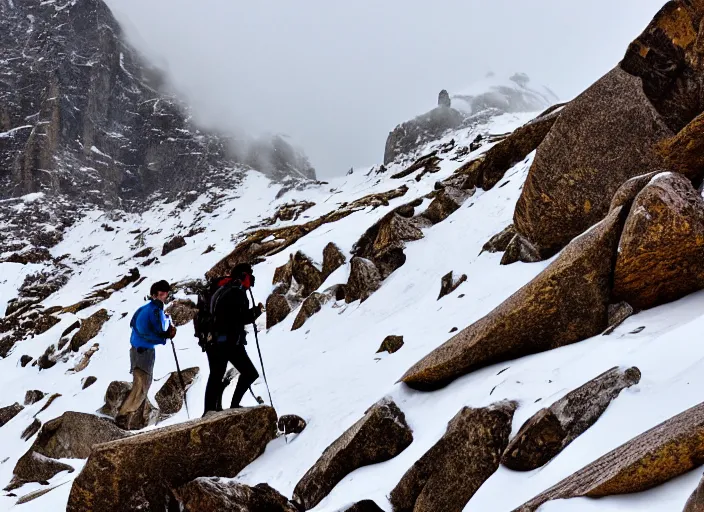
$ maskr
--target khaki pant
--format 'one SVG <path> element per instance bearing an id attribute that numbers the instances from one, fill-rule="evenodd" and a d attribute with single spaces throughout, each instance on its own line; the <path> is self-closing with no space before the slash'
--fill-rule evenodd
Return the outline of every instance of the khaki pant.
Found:
<path id="1" fill-rule="evenodd" d="M 131 391 L 124 403 L 122 405 L 118 416 L 128 415 L 138 410 L 147 398 L 147 395 L 152 382 L 152 376 L 138 368 L 133 369 L 133 383 Z"/>

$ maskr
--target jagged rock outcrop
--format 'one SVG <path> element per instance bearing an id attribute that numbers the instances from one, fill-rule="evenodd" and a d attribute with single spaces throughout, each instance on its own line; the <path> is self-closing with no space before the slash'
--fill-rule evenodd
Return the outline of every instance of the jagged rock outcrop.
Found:
<path id="1" fill-rule="evenodd" d="M 512 223 L 500 232 L 493 236 L 484 245 L 481 252 L 486 252 L 493 253 L 506 251 L 509 244 L 517 233 Z"/>
<path id="2" fill-rule="evenodd" d="M 444 90 L 441 90 L 438 96 L 438 107 L 443 107 L 450 108 L 451 106 L 451 99 L 447 90 L 443 89 Z"/>
<path id="3" fill-rule="evenodd" d="M 289 290 L 292 284 L 293 272 L 293 258 L 291 254 L 286 264 L 276 268 L 272 279 L 272 283 L 275 287 L 274 293 L 281 294 L 286 294 Z"/>
<path id="4" fill-rule="evenodd" d="M 441 279 L 441 287 L 439 295 L 437 301 L 455 291 L 461 284 L 467 281 L 467 277 L 466 274 L 462 274 L 458 279 L 454 280 L 454 272 L 450 271 L 448 274 L 444 275 Z"/>
<path id="5" fill-rule="evenodd" d="M 323 305 L 327 303 L 332 297 L 327 293 L 321 293 L 315 292 L 308 296 L 302 304 L 298 314 L 295 319 L 291 331 L 296 330 L 302 327 L 309 318 L 321 310 Z"/>
<path id="6" fill-rule="evenodd" d="M 541 257 L 537 248 L 528 240 L 517 232 L 506 247 L 502 258 L 500 262 L 501 265 L 509 265 L 518 262 L 531 263 L 540 261 Z"/>
<path id="7" fill-rule="evenodd" d="M 279 431 L 285 434 L 300 434 L 307 427 L 307 423 L 304 419 L 299 416 L 295 415 L 284 415 L 279 418 L 277 425 Z"/>
<path id="8" fill-rule="evenodd" d="M 396 352 L 402 348 L 404 344 L 403 336 L 389 335 L 382 342 L 376 353 L 386 352 L 392 354 Z"/>
<path id="9" fill-rule="evenodd" d="M 349 278 L 346 287 L 345 301 L 348 303 L 358 300 L 364 301 L 375 291 L 381 286 L 381 276 L 376 266 L 370 260 L 354 256 L 351 260 L 351 269 Z"/>
<path id="10" fill-rule="evenodd" d="M 322 281 L 325 281 L 333 272 L 346 263 L 346 258 L 337 245 L 330 241 L 325 247 L 323 251 Z"/>
<path id="11" fill-rule="evenodd" d="M 704 512 L 704 478 L 700 482 L 698 486 L 692 494 L 688 500 L 682 512 Z"/>
<path id="12" fill-rule="evenodd" d="M 663 160 L 664 168 L 681 174 L 698 184 L 704 175 L 704 114 L 700 114 L 672 138 L 661 141 L 655 149 Z"/>
<path id="13" fill-rule="evenodd" d="M 617 328 L 628 318 L 634 314 L 635 312 L 632 306 L 626 302 L 620 302 L 616 304 L 610 304 L 608 310 L 608 328 L 604 331 L 603 335 L 609 335 Z"/>
<path id="14" fill-rule="evenodd" d="M 43 399 L 46 394 L 39 390 L 30 390 L 25 393 L 24 406 L 31 405 Z"/>
<path id="15" fill-rule="evenodd" d="M 619 247 L 614 274 L 614 297 L 627 302 L 638 309 L 645 309 L 678 299 L 704 287 L 704 201 L 688 179 L 676 173 L 664 173 L 657 176 L 637 195 L 625 224 Z"/>
<path id="16" fill-rule="evenodd" d="M 302 288 L 301 293 L 302 297 L 307 297 L 312 293 L 319 288 L 323 281 L 321 269 L 320 271 L 310 258 L 300 251 L 293 256 L 292 263 L 292 277 Z"/>
<path id="17" fill-rule="evenodd" d="M 81 326 L 76 334 L 72 337 L 70 345 L 72 350 L 75 352 L 98 335 L 102 327 L 110 318 L 110 317 L 106 309 L 101 309 L 90 316 L 81 322 Z"/>
<path id="18" fill-rule="evenodd" d="M 0 408 L 0 427 L 4 426 L 7 423 L 11 420 L 25 408 L 18 403 L 14 403 L 14 404 Z"/>
<path id="19" fill-rule="evenodd" d="M 595 498 L 621 494 L 627 494 L 641 492 L 662 484 L 693 469 L 704 463 L 704 455 L 701 449 L 701 440 L 704 435 L 704 404 L 699 404 L 636 437 L 598 459 L 516 509 L 514 512 L 535 512 L 542 505 L 548 501 L 586 496 Z"/>
<path id="20" fill-rule="evenodd" d="M 66 412 L 61 416 L 45 423 L 31 447 L 18 461 L 14 469 L 13 486 L 18 486 L 30 482 L 40 482 L 48 480 L 60 471 L 74 469 L 53 459 L 73 458 L 84 459 L 89 456 L 93 445 L 124 438 L 129 435 L 111 421 L 88 414 L 73 412 Z"/>
<path id="21" fill-rule="evenodd" d="M 266 313 L 266 328 L 268 329 L 279 323 L 285 319 L 291 311 L 291 307 L 288 301 L 284 295 L 274 293 L 268 297 L 265 305 Z"/>
<path id="22" fill-rule="evenodd" d="M 75 373 L 80 372 L 87 368 L 90 361 L 93 356 L 99 349 L 99 344 L 96 343 L 85 352 L 78 364 L 69 371 Z"/>
<path id="23" fill-rule="evenodd" d="M 187 243 L 184 237 L 179 235 L 172 238 L 164 243 L 161 254 L 162 257 L 174 251 L 187 245 Z"/>
<path id="24" fill-rule="evenodd" d="M 276 413 L 270 407 L 259 407 L 231 410 L 212 414 L 202 419 L 174 425 L 94 447 L 83 470 L 74 481 L 67 505 L 67 512 L 85 512 L 97 510 L 159 510 L 167 507 L 172 489 L 176 489 L 199 477 L 208 476 L 233 477 L 262 453 L 267 443 L 276 436 Z M 143 475 L 149 475 L 150 485 L 145 486 Z M 111 471 L 103 471 L 108 466 Z"/>
<path id="25" fill-rule="evenodd" d="M 406 423 L 404 414 L 391 399 L 384 398 L 367 410 L 364 417 L 352 426 L 326 449 L 318 460 L 296 485 L 292 500 L 305 510 L 315 507 L 348 474 L 361 467 L 389 460 L 397 455 L 410 445 L 413 439 L 412 431 Z"/>
<path id="26" fill-rule="evenodd" d="M 266 484 L 259 484 L 253 487 L 230 481 L 222 481 L 218 478 L 198 478 L 174 490 L 174 494 L 181 506 L 181 510 L 188 512 L 220 512 L 224 511 L 241 512 L 259 511 L 264 512 L 297 512 L 295 506 L 273 488 Z"/>
<path id="27" fill-rule="evenodd" d="M 517 231 L 526 237 L 538 250 L 543 259 L 555 254 L 573 238 L 601 220 L 608 212 L 612 196 L 627 179 L 658 169 L 659 160 L 651 149 L 655 143 L 672 134 L 644 92 L 640 79 L 616 67 L 565 107 L 538 150 L 515 209 L 514 222 Z"/>
<path id="28" fill-rule="evenodd" d="M 635 367 L 624 370 L 615 367 L 567 394 L 547 408 L 542 409 L 524 423 L 517 434 L 511 441 L 500 462 L 508 468 L 519 471 L 531 471 L 546 464 L 575 439 L 593 425 L 606 410 L 612 401 L 625 389 L 638 383 L 641 377 L 640 371 Z"/>
<path id="29" fill-rule="evenodd" d="M 197 306 L 191 299 L 176 299 L 170 303 L 165 312 L 170 315 L 175 326 L 178 327 L 185 325 L 192 321 L 196 316 L 198 312 Z"/>
<path id="30" fill-rule="evenodd" d="M 449 186 L 446 186 L 439 191 L 426 210 L 421 215 L 428 219 L 433 225 L 441 222 L 447 218 L 453 213 L 458 210 L 467 199 L 473 195 L 473 191 L 469 192 L 461 189 Z"/>
<path id="31" fill-rule="evenodd" d="M 92 385 L 97 381 L 97 377 L 93 376 L 89 376 L 82 380 L 82 389 L 84 390 L 86 389 Z"/>
<path id="32" fill-rule="evenodd" d="M 42 425 L 41 421 L 36 418 L 35 417 L 31 424 L 22 432 L 21 437 L 24 441 L 28 440 L 38 432 Z"/>
<path id="33" fill-rule="evenodd" d="M 400 380 L 417 389 L 434 389 L 444 386 L 456 378 L 483 366 L 577 342 L 602 332 L 607 327 L 607 310 L 611 294 L 611 275 L 616 256 L 616 250 L 623 221 L 621 208 L 613 211 L 597 226 L 573 241 L 550 266 L 486 316 L 463 330 L 410 368 Z"/>
<path id="34" fill-rule="evenodd" d="M 498 469 L 501 456 L 507 445 L 516 404 L 512 402 L 502 402 L 485 408 L 475 409 L 464 407 L 448 424 L 447 429 L 442 438 L 409 469 L 391 492 L 390 499 L 394 512 L 461 512 L 482 484 Z"/>
<path id="35" fill-rule="evenodd" d="M 155 395 L 155 399 L 162 415 L 170 415 L 179 412 L 183 406 L 185 394 L 194 382 L 196 377 L 199 373 L 199 367 L 192 367 L 181 371 L 182 379 L 186 389 L 184 391 L 178 372 L 172 372 L 167 380 Z"/>

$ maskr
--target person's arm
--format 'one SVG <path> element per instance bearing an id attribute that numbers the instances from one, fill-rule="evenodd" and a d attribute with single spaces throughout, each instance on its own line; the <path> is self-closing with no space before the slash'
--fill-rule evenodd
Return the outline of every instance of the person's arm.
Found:
<path id="1" fill-rule="evenodd" d="M 243 325 L 252 324 L 262 314 L 263 308 L 261 304 L 260 304 L 249 309 L 249 301 L 244 290 L 238 296 L 235 306 L 237 316 Z"/>
<path id="2" fill-rule="evenodd" d="M 166 340 L 169 336 L 169 329 L 164 327 L 168 322 L 162 309 L 154 309 L 152 314 L 149 315 L 148 322 L 148 329 L 142 335 L 150 341 L 154 343 L 163 345 L 166 344 Z"/>

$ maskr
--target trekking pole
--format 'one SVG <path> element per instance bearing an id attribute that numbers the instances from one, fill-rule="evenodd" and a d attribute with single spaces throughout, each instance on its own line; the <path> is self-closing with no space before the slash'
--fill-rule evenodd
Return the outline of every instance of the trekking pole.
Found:
<path id="1" fill-rule="evenodd" d="M 256 320 L 254 320 L 253 323 L 256 344 L 262 369 L 263 376 L 272 408 L 275 409 L 272 399 L 270 389 L 268 383 L 264 366 L 258 338 L 258 329 L 256 324 Z M 256 303 L 251 288 L 249 290 L 250 296 L 252 300 L 253 306 L 257 304 Z"/>
<path id="2" fill-rule="evenodd" d="M 179 377 L 180 383 L 184 393 L 184 403 L 187 413 L 188 419 L 190 419 L 190 415 L 187 403 L 187 393 L 185 383 L 181 371 L 179 363 L 176 352 L 175 346 L 172 337 L 171 343 L 175 360 L 177 371 Z"/>

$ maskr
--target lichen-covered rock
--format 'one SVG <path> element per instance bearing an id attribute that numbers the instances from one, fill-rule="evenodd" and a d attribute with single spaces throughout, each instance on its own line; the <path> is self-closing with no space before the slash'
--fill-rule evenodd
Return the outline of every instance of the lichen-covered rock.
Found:
<path id="1" fill-rule="evenodd" d="M 101 309 L 82 321 L 81 326 L 77 333 L 71 338 L 71 349 L 75 352 L 79 350 L 84 345 L 97 336 L 101 328 L 110 318 L 106 309 Z"/>
<path id="2" fill-rule="evenodd" d="M 105 396 L 105 403 L 98 412 L 111 417 L 116 418 L 122 405 L 131 391 L 132 383 L 123 381 L 113 381 L 108 386 Z"/>
<path id="3" fill-rule="evenodd" d="M 279 431 L 285 434 L 293 434 L 291 433 L 300 434 L 307 427 L 307 423 L 304 419 L 299 416 L 295 415 L 284 415 L 279 418 L 277 426 Z"/>
<path id="4" fill-rule="evenodd" d="M 268 329 L 279 323 L 285 319 L 291 311 L 291 307 L 285 296 L 277 293 L 272 293 L 267 299 L 265 307 L 266 311 L 266 328 Z"/>
<path id="5" fill-rule="evenodd" d="M 30 390 L 25 393 L 24 405 L 31 405 L 43 399 L 46 394 L 39 390 Z"/>
<path id="6" fill-rule="evenodd" d="M 14 403 L 14 404 L 0 408 L 0 427 L 4 426 L 7 423 L 11 420 L 25 408 L 18 403 Z"/>
<path id="7" fill-rule="evenodd" d="M 501 461 L 504 466 L 517 471 L 531 471 L 546 464 L 575 439 L 593 425 L 622 390 L 639 383 L 641 374 L 635 366 L 624 371 L 615 367 L 584 384 L 554 403 L 548 408 L 541 409 L 524 424 L 506 449 Z"/>
<path id="8" fill-rule="evenodd" d="M 292 271 L 292 275 L 295 280 L 302 288 L 301 293 L 302 297 L 307 297 L 312 293 L 319 288 L 322 283 L 322 272 L 318 269 L 310 258 L 300 251 L 293 256 Z"/>
<path id="9" fill-rule="evenodd" d="M 391 399 L 383 399 L 366 411 L 365 416 L 352 426 L 326 449 L 318 460 L 296 485 L 292 500 L 305 510 L 313 509 L 348 474 L 361 467 L 389 460 L 397 455 L 410 445 L 413 439 L 412 431 L 406 423 L 404 414 Z"/>
<path id="10" fill-rule="evenodd" d="M 495 235 L 487 242 L 484 245 L 481 252 L 490 252 L 488 253 L 504 252 L 516 234 L 515 228 L 513 224 L 511 224 Z"/>
<path id="11" fill-rule="evenodd" d="M 387 352 L 390 354 L 394 353 L 401 349 L 404 345 L 403 336 L 390 335 L 385 338 L 376 353 Z"/>
<path id="12" fill-rule="evenodd" d="M 613 211 L 597 226 L 573 241 L 552 264 L 486 316 L 460 332 L 409 369 L 401 380 L 415 389 L 436 389 L 463 375 L 483 366 L 571 344 L 601 333 L 607 326 L 607 310 L 611 294 L 611 279 L 622 222 L 622 212 L 620 208 Z"/>
<path id="13" fill-rule="evenodd" d="M 162 414 L 167 415 L 174 414 L 180 411 L 183 406 L 186 391 L 190 388 L 199 372 L 199 367 L 193 367 L 182 370 L 183 384 L 186 388 L 184 392 L 178 373 L 179 372 L 172 372 L 168 379 L 155 395 L 155 399 Z"/>
<path id="14" fill-rule="evenodd" d="M 140 430 L 156 423 L 159 419 L 159 412 L 147 397 L 138 408 L 137 410 L 131 413 L 122 415 L 118 414 L 115 418 L 115 423 L 121 428 L 127 431 L 131 431 Z"/>
<path id="15" fill-rule="evenodd" d="M 282 495 L 267 484 L 259 484 L 253 487 L 231 481 L 223 481 L 218 478 L 207 478 L 203 477 L 194 480 L 174 490 L 174 494 L 184 512 L 222 512 L 226 511 L 235 512 L 297 512 L 296 508 Z"/>
<path id="16" fill-rule="evenodd" d="M 693 469 L 704 463 L 704 455 L 701 448 L 701 440 L 704 436 L 704 404 L 699 404 L 636 437 L 596 460 L 516 509 L 514 512 L 536 512 L 540 506 L 551 500 L 566 499 L 585 496 L 595 498 L 616 495 L 642 492 L 662 484 Z"/>
<path id="17" fill-rule="evenodd" d="M 165 510 L 171 489 L 176 489 L 199 477 L 208 476 L 233 477 L 262 453 L 269 441 L 276 437 L 276 413 L 270 407 L 263 406 L 212 413 L 205 418 L 154 430 L 127 438 L 95 446 L 83 470 L 73 482 L 66 512 L 90 512 L 98 510 L 119 510 L 127 512 L 141 510 Z M 144 486 L 144 475 L 149 475 L 149 486 Z"/>
<path id="18" fill-rule="evenodd" d="M 293 257 L 291 256 L 286 264 L 276 268 L 274 274 L 271 284 L 276 285 L 276 293 L 285 294 L 289 291 L 292 283 L 293 271 Z"/>
<path id="19" fill-rule="evenodd" d="M 27 483 L 35 482 L 42 483 L 46 483 L 57 474 L 63 471 L 74 472 L 74 467 L 36 452 L 29 452 L 19 460 L 23 462 L 20 468 L 15 467 L 15 472 L 12 480 L 5 489 L 7 492 L 18 488 Z"/>
<path id="20" fill-rule="evenodd" d="M 700 114 L 678 133 L 673 137 L 660 142 L 657 147 L 657 151 L 663 159 L 665 169 L 671 170 L 683 175 L 695 182 L 699 182 L 704 174 L 704 114 Z"/>
<path id="21" fill-rule="evenodd" d="M 456 281 L 454 278 L 454 272 L 450 271 L 448 274 L 444 275 L 441 279 L 441 287 L 439 295 L 437 300 L 439 300 L 445 296 L 453 292 L 463 283 L 468 279 L 466 274 L 461 275 Z"/>
<path id="22" fill-rule="evenodd" d="M 90 348 L 85 352 L 80 362 L 73 368 L 69 371 L 76 373 L 84 370 L 89 364 L 90 360 L 93 356 L 99 349 L 99 344 L 96 343 Z"/>
<path id="23" fill-rule="evenodd" d="M 41 427 L 41 421 L 35 418 L 31 424 L 22 432 L 21 437 L 25 441 L 29 440 L 33 436 L 38 432 Z"/>
<path id="24" fill-rule="evenodd" d="M 178 327 L 185 325 L 193 320 L 198 313 L 197 305 L 192 300 L 186 299 L 178 299 L 173 301 L 172 301 L 166 309 L 165 312 L 170 315 L 175 326 Z"/>
<path id="25" fill-rule="evenodd" d="M 661 171 L 655 171 L 637 176 L 626 181 L 617 191 L 612 198 L 609 211 L 611 211 L 618 207 L 624 207 L 625 210 L 630 211 L 633 202 L 636 197 L 645 186 L 649 184 L 653 177 L 659 174 Z"/>
<path id="26" fill-rule="evenodd" d="M 447 218 L 453 213 L 458 210 L 467 199 L 473 195 L 473 192 L 468 192 L 459 188 L 447 186 L 439 191 L 426 210 L 421 215 L 429 220 L 433 225 L 441 222 Z"/>
<path id="27" fill-rule="evenodd" d="M 323 257 L 322 280 L 325 281 L 333 272 L 346 263 L 346 258 L 337 245 L 330 241 L 325 247 L 323 251 Z"/>
<path id="28" fill-rule="evenodd" d="M 501 456 L 507 445 L 516 404 L 512 402 L 502 402 L 485 408 L 475 409 L 465 407 L 450 421 L 443 437 L 410 468 L 391 492 L 390 499 L 394 512 L 461 512 L 482 484 L 498 469 Z"/>
<path id="29" fill-rule="evenodd" d="M 704 512 L 704 477 L 700 482 L 698 486 L 689 498 L 682 512 Z"/>
<path id="30" fill-rule="evenodd" d="M 182 236 L 175 236 L 164 244 L 162 250 L 161 257 L 165 256 L 171 252 L 187 245 L 185 238 Z"/>
<path id="31" fill-rule="evenodd" d="M 303 326 L 306 321 L 313 315 L 321 310 L 323 305 L 327 303 L 330 300 L 331 296 L 325 293 L 314 292 L 306 298 L 301 307 L 298 314 L 295 319 L 291 331 L 296 330 Z"/>
<path id="32" fill-rule="evenodd" d="M 617 304 L 610 304 L 608 310 L 608 328 L 604 331 L 603 335 L 610 335 L 617 328 L 628 318 L 633 315 L 635 311 L 631 305 L 626 302 L 621 302 Z"/>
<path id="33" fill-rule="evenodd" d="M 652 150 L 654 143 L 673 134 L 643 91 L 641 80 L 617 67 L 607 74 L 565 107 L 538 150 L 515 209 L 514 222 L 517 230 L 536 246 L 542 258 L 552 256 L 578 235 L 604 218 L 608 212 L 612 197 L 621 185 L 630 178 L 655 170 L 660 166 L 659 159 Z"/>
<path id="34" fill-rule="evenodd" d="M 351 269 L 349 278 L 346 287 L 346 292 L 345 301 L 348 303 L 358 300 L 364 301 L 375 291 L 381 286 L 381 276 L 376 266 L 370 260 L 354 256 L 351 260 Z"/>
<path id="35" fill-rule="evenodd" d="M 501 265 L 509 265 L 518 262 L 531 263 L 541 261 L 541 256 L 536 247 L 528 240 L 520 234 L 516 233 L 506 247 L 504 254 L 500 262 Z"/>
<path id="36" fill-rule="evenodd" d="M 704 201 L 685 176 L 673 173 L 663 173 L 655 177 L 636 197 L 624 227 L 614 274 L 614 298 L 627 302 L 637 309 L 645 309 L 678 299 L 690 293 L 704 288 Z"/>

